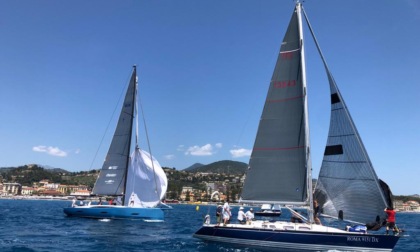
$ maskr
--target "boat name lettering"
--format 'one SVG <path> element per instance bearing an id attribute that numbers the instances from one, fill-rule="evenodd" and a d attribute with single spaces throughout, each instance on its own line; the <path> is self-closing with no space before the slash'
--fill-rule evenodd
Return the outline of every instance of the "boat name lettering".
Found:
<path id="1" fill-rule="evenodd" d="M 117 169 L 119 167 L 117 166 L 109 166 L 108 170 L 109 169 Z"/>
<path id="2" fill-rule="evenodd" d="M 347 239 L 347 241 L 365 242 L 377 242 L 375 243 L 379 242 L 379 239 L 375 237 L 361 236 L 348 236 Z"/>
<path id="3" fill-rule="evenodd" d="M 273 82 L 274 88 L 284 88 L 289 87 L 296 86 L 296 80 L 290 80 L 286 81 L 275 81 Z"/>

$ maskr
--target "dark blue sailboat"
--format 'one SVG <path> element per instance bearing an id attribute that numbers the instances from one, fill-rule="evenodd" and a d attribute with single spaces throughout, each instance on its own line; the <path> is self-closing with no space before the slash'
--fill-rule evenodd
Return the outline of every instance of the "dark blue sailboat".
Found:
<path id="1" fill-rule="evenodd" d="M 204 240 L 252 246 L 298 250 L 387 251 L 391 251 L 400 237 L 364 232 L 352 232 L 350 228 L 339 228 L 318 224 L 314 214 L 314 205 L 319 199 L 321 209 L 327 209 L 328 216 L 365 224 L 375 222 L 380 226 L 384 218 L 384 208 L 392 205 L 390 198 L 383 188 L 373 169 L 358 133 L 342 97 L 325 61 L 301 3 L 297 2 L 283 41 L 271 81 L 250 160 L 240 202 L 252 204 L 279 204 L 285 206 L 307 207 L 308 219 L 300 224 L 287 221 L 253 221 L 248 225 L 234 224 L 220 225 L 204 224 L 193 236 Z M 331 110 L 330 131 L 321 172 L 320 183 L 317 187 L 317 193 L 313 199 L 309 133 L 304 42 L 302 24 L 302 16 L 304 15 L 324 64 L 328 76 L 331 95 Z M 349 201 L 353 203 L 358 200 L 366 205 L 358 209 L 348 207 Z"/>
<path id="2" fill-rule="evenodd" d="M 98 178 L 93 189 L 92 194 L 100 197 L 113 197 L 120 200 L 116 200 L 114 204 L 92 204 L 80 206 L 74 205 L 71 207 L 64 208 L 64 213 L 69 216 L 75 217 L 96 218 L 127 219 L 140 219 L 148 221 L 163 221 L 164 217 L 164 213 L 161 207 L 159 207 L 167 189 L 167 178 L 163 170 L 157 160 L 153 158 L 151 154 L 139 148 L 138 143 L 137 134 L 135 134 L 135 144 L 134 149 L 131 155 L 130 154 L 134 132 L 133 127 L 135 117 L 137 126 L 137 120 L 136 100 L 137 94 L 137 80 L 136 67 L 134 66 L 117 125 L 112 141 Z"/>

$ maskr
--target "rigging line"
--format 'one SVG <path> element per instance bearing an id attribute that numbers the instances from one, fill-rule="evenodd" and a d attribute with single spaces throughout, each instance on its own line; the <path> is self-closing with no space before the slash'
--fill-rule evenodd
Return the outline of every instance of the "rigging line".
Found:
<path id="1" fill-rule="evenodd" d="M 147 143 L 150 155 L 150 159 L 151 161 L 154 178 L 155 186 L 155 193 L 158 194 L 158 186 L 157 181 L 156 174 L 154 166 L 154 159 L 152 153 L 148 132 L 146 123 L 145 116 L 140 95 L 138 95 L 139 105 L 140 103 L 140 108 L 142 115 L 143 122 L 145 130 Z M 158 195 L 159 197 L 159 202 L 160 200 L 160 196 L 162 195 Z"/>
<path id="2" fill-rule="evenodd" d="M 325 218 L 329 218 L 337 220 L 341 220 L 337 217 L 325 214 L 321 214 L 319 215 Z M 347 219 L 343 219 L 343 221 L 345 221 L 350 222 L 355 224 L 366 225 L 366 223 L 363 223 Z"/>
<path id="3" fill-rule="evenodd" d="M 108 131 L 113 118 L 114 118 L 115 113 L 119 107 L 120 106 L 118 106 L 122 98 L 127 87 L 127 85 L 128 84 L 124 85 L 122 90 L 121 91 L 120 95 L 116 104 L 109 120 L 106 128 L 100 142 L 90 166 L 89 170 L 92 170 L 92 168 L 94 161 L 95 161 L 100 148 L 102 146 L 105 136 Z M 130 74 L 128 78 L 131 78 L 131 71 Z M 125 83 L 128 83 L 127 80 Z"/>
<path id="4" fill-rule="evenodd" d="M 328 82 L 330 82 L 336 90 L 342 104 L 344 110 L 344 114 L 345 114 L 350 124 L 350 126 L 356 134 L 355 134 L 357 142 L 361 148 L 363 156 L 367 161 L 369 163 L 371 175 L 378 181 L 378 177 L 376 173 L 373 168 L 373 165 L 364 146 L 357 129 L 351 116 L 349 112 L 346 104 L 336 83 L 334 78 L 331 73 L 324 57 L 311 25 L 305 11 L 302 6 L 302 11 L 303 11 L 306 22 L 311 33 L 317 49 L 322 60 L 329 80 L 332 80 Z M 385 196 L 378 182 L 376 182 L 377 189 L 380 191 L 381 198 L 386 205 L 386 201 Z"/>
<path id="5" fill-rule="evenodd" d="M 115 113 L 119 107 L 120 106 L 118 106 L 122 98 L 127 87 L 127 84 L 126 84 L 121 91 L 120 95 L 109 120 L 106 128 L 100 142 L 90 166 L 89 170 L 91 170 L 94 162 L 95 161 L 100 148 L 101 147 L 106 134 L 108 131 L 113 118 L 114 118 Z M 131 76 L 131 71 L 130 74 L 128 78 L 132 77 Z M 127 80 L 125 83 L 128 83 Z"/>
<path id="6" fill-rule="evenodd" d="M 90 165 L 89 170 L 92 170 L 93 164 L 94 163 L 96 159 L 100 149 L 103 143 L 105 136 L 108 131 L 110 127 L 111 122 L 115 115 L 115 113 L 117 110 L 124 94 L 126 89 L 127 89 L 129 84 L 125 84 L 122 89 L 119 97 L 117 101 L 113 111 L 106 127 L 99 144 L 94 156 Z M 128 78 L 129 80 L 131 77 L 131 70 Z M 96 184 L 98 181 L 97 179 L 96 181 L 93 188 L 95 188 Z M 126 79 L 125 83 L 129 83 Z M 99 169 L 102 170 L 102 167 Z M 119 186 L 118 188 L 115 190 L 118 190 Z M 104 160 L 103 164 L 105 162 Z"/>

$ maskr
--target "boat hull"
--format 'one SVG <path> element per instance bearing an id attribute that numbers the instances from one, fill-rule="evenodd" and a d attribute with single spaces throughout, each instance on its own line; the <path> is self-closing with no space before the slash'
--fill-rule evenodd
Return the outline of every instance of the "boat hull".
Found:
<path id="1" fill-rule="evenodd" d="M 291 230 L 279 230 L 264 228 L 251 228 L 235 226 L 225 226 L 205 225 L 196 232 L 193 236 L 204 240 L 229 243 L 249 246 L 281 249 L 300 250 L 334 250 L 357 251 L 391 251 L 396 244 L 399 238 L 398 236 L 391 236 L 371 234 L 365 234 L 345 232 L 328 232 Z"/>
<path id="2" fill-rule="evenodd" d="M 72 207 L 64 208 L 63 210 L 66 215 L 70 217 L 95 218 L 93 219 L 135 219 L 155 221 L 164 221 L 164 213 L 162 209 L 158 208 L 141 208 L 121 206 L 110 206 L 106 205 L 104 206 L 90 206 Z"/>

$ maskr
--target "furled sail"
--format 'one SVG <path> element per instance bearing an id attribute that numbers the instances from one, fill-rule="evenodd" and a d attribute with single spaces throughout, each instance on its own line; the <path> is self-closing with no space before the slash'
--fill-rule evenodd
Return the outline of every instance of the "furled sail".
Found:
<path id="1" fill-rule="evenodd" d="M 306 103 L 306 89 L 303 70 L 304 64 L 302 56 L 303 40 L 300 28 L 299 12 L 295 9 L 284 37 L 269 88 L 259 125 L 256 138 L 251 156 L 241 197 L 241 201 L 246 202 L 273 203 L 293 203 L 302 204 L 307 200 L 308 152 L 308 139 Z"/>
<path id="2" fill-rule="evenodd" d="M 136 77 L 136 71 L 134 70 L 131 77 L 124 101 L 116 129 L 109 149 L 98 178 L 93 189 L 92 194 L 99 195 L 122 195 L 124 192 L 125 175 L 129 158 L 132 133 L 132 128 L 134 115 L 135 101 Z"/>
<path id="3" fill-rule="evenodd" d="M 150 207 L 155 207 L 165 195 L 168 183 L 166 175 L 157 160 L 150 155 L 149 153 L 138 148 L 136 148 L 130 158 L 130 162 L 128 170 L 125 200 L 124 201 L 126 206 L 131 206 Z"/>

